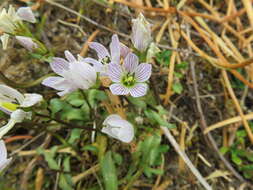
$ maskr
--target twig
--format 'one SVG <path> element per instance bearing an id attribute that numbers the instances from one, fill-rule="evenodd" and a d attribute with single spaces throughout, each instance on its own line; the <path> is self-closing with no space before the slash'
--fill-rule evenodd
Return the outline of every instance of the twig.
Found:
<path id="1" fill-rule="evenodd" d="M 195 176 L 204 187 L 208 190 L 212 190 L 212 188 L 206 181 L 195 167 L 192 163 L 188 157 L 180 148 L 178 144 L 174 138 L 171 134 L 169 130 L 165 127 L 161 127 L 165 135 L 168 139 L 176 151 L 181 157 L 184 161 Z"/>

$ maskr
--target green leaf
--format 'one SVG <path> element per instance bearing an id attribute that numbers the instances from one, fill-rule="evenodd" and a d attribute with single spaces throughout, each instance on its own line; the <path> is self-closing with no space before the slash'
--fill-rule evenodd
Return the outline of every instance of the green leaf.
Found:
<path id="1" fill-rule="evenodd" d="M 51 99 L 49 104 L 49 108 L 51 111 L 53 116 L 54 115 L 56 115 L 54 114 L 62 110 L 66 104 L 66 103 L 61 100 L 57 98 L 53 98 L 55 99 Z"/>
<path id="2" fill-rule="evenodd" d="M 73 109 L 66 109 L 65 111 L 65 108 L 63 112 L 62 110 L 62 114 L 61 117 L 67 120 L 85 120 L 85 115 L 83 111 L 83 110 L 75 108 L 71 108 Z"/>
<path id="3" fill-rule="evenodd" d="M 151 120 L 156 123 L 157 123 L 161 126 L 167 127 L 169 128 L 173 128 L 176 126 L 164 120 L 160 114 L 152 110 L 148 109 L 144 111 L 145 115 Z"/>
<path id="4" fill-rule="evenodd" d="M 183 85 L 182 87 L 181 83 L 177 82 L 178 83 L 174 83 L 172 86 L 173 91 L 178 94 L 181 94 L 183 90 Z"/>
<path id="5" fill-rule="evenodd" d="M 74 189 L 68 182 L 67 175 L 65 174 L 60 174 L 59 183 L 59 187 L 63 190 L 74 190 Z"/>
<path id="6" fill-rule="evenodd" d="M 48 163 L 49 168 L 52 169 L 59 170 L 60 168 L 58 164 L 54 158 L 56 150 L 58 149 L 58 147 L 54 147 L 52 148 L 51 148 L 50 152 L 46 152 L 44 149 L 40 148 L 37 149 L 37 151 L 39 154 L 43 154 L 47 163 Z"/>
<path id="7" fill-rule="evenodd" d="M 81 135 L 82 129 L 74 128 L 76 129 L 72 129 L 71 132 L 70 139 L 69 137 L 68 143 L 70 144 L 74 144 L 74 143 L 78 138 L 79 140 Z"/>
<path id="8" fill-rule="evenodd" d="M 95 107 L 97 101 L 103 101 L 107 99 L 107 96 L 104 91 L 102 91 L 95 89 L 91 89 L 88 93 L 88 100 L 91 106 L 94 108 L 94 105 Z"/>
<path id="9" fill-rule="evenodd" d="M 146 109 L 147 105 L 144 100 L 141 99 L 143 98 L 134 98 L 130 96 L 126 98 L 133 104 L 140 108 L 145 109 Z"/>
<path id="10" fill-rule="evenodd" d="M 182 63 L 178 64 L 175 65 L 176 69 L 187 69 L 189 65 L 189 63 L 187 62 L 180 62 Z"/>
<path id="11" fill-rule="evenodd" d="M 235 154 L 232 154 L 232 160 L 235 164 L 240 165 L 242 164 L 242 160 Z"/>
<path id="12" fill-rule="evenodd" d="M 223 155 L 227 153 L 229 151 L 229 147 L 222 147 L 221 146 L 220 151 Z"/>
<path id="13" fill-rule="evenodd" d="M 101 170 L 104 181 L 105 186 L 105 190 L 117 190 L 118 188 L 118 181 L 117 177 L 116 170 L 114 162 L 112 158 L 112 152 L 110 151 L 108 151 L 105 155 L 100 162 Z"/>
<path id="14" fill-rule="evenodd" d="M 67 102 L 72 105 L 78 107 L 80 107 L 85 101 L 82 95 L 79 91 L 75 91 L 77 92 L 74 92 L 68 95 L 66 99 Z"/>

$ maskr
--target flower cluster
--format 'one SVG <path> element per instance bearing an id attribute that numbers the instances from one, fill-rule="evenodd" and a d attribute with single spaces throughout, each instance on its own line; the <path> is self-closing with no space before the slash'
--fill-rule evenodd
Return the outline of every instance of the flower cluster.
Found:
<path id="1" fill-rule="evenodd" d="M 138 18 L 133 20 L 133 25 L 131 39 L 133 45 L 132 49 L 121 43 L 117 35 L 113 34 L 109 47 L 109 51 L 103 44 L 96 42 L 89 43 L 89 47 L 96 52 L 98 58 L 87 57 L 85 58 L 77 54 L 77 58 L 68 50 L 65 51 L 65 58 L 55 57 L 51 58 L 50 65 L 51 69 L 59 76 L 50 76 L 42 81 L 43 85 L 57 90 L 58 96 L 64 96 L 79 89 L 84 90 L 92 88 L 97 88 L 100 83 L 98 80 L 103 81 L 105 77 L 110 80 L 109 88 L 112 94 L 117 95 L 129 95 L 133 97 L 141 97 L 146 95 L 148 91 L 148 81 L 151 75 L 152 65 L 146 62 L 158 51 L 156 46 L 152 45 L 151 26 L 141 13 Z M 21 122 L 25 119 L 31 119 L 32 113 L 23 108 L 29 108 L 42 101 L 42 96 L 38 94 L 22 94 L 16 90 L 5 85 L 0 85 L 0 109 L 11 117 L 9 121 L 5 126 L 0 128 L 0 170 L 4 168 L 12 159 L 7 159 L 6 148 L 3 141 L 1 139 L 8 131 L 12 129 L 15 124 Z M 4 48 L 6 48 L 9 36 L 14 35 L 20 44 L 30 51 L 39 47 L 30 36 L 26 36 L 22 21 L 26 21 L 34 23 L 36 20 L 30 8 L 25 7 L 19 8 L 17 12 L 11 5 L 7 13 L 4 8 L 0 14 L 0 30 L 4 33 L 1 37 Z M 103 122 L 104 127 L 100 130 L 104 133 L 123 142 L 128 143 L 132 141 L 134 137 L 134 128 L 132 124 L 117 114 L 111 114 Z M 145 59 L 140 59 L 137 55 L 144 55 Z M 139 60 L 143 60 L 143 63 L 139 63 Z"/>
<path id="2" fill-rule="evenodd" d="M 7 124 L 0 128 L 0 139 L 13 128 L 16 123 L 20 123 L 21 122 L 25 119 L 30 119 L 32 114 L 33 113 L 25 111 L 21 108 L 29 108 L 42 101 L 42 96 L 38 94 L 32 93 L 33 94 L 26 93 L 28 94 L 22 94 L 18 91 L 8 86 L 4 85 L 0 85 L 0 110 L 4 112 L 10 116 L 10 118 Z M 6 153 L 6 149 L 3 141 L 1 139 L 0 142 L 0 171 L 5 168 L 5 167 L 11 160 L 12 159 L 7 159 Z"/>
<path id="3" fill-rule="evenodd" d="M 17 13 L 15 10 L 11 5 L 8 10 L 4 9 L 0 12 L 0 29 L 3 33 L 0 38 L 2 42 L 3 49 L 7 49 L 8 41 L 10 36 L 15 36 L 17 40 L 19 43 L 30 51 L 38 47 L 36 43 L 29 37 L 24 36 L 24 35 L 28 35 L 25 27 L 22 21 L 26 21 L 31 23 L 35 23 L 36 21 L 35 17 L 30 7 L 20 7 L 17 11 Z"/>

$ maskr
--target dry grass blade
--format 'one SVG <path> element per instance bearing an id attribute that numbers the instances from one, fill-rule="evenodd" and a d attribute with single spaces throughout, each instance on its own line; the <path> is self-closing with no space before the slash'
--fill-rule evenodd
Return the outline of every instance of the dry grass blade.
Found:
<path id="1" fill-rule="evenodd" d="M 225 120 L 222 121 L 212 125 L 206 128 L 204 132 L 205 134 L 211 132 L 211 131 L 216 129 L 219 128 L 224 127 L 231 124 L 238 122 L 241 122 L 242 121 L 242 117 L 241 116 L 238 116 Z M 249 113 L 251 114 L 244 115 L 245 119 L 248 120 L 253 120 L 253 113 Z"/>
<path id="2" fill-rule="evenodd" d="M 161 127 L 165 135 L 176 151 L 181 157 L 192 172 L 198 180 L 204 187 L 207 190 L 212 190 L 212 188 L 206 181 L 195 167 L 192 163 L 188 157 L 180 148 L 180 147 L 170 132 L 166 127 Z"/>
<path id="3" fill-rule="evenodd" d="M 222 70 L 222 74 L 225 84 L 230 96 L 231 96 L 231 97 L 236 108 L 242 119 L 243 124 L 250 140 L 251 142 L 252 145 L 253 143 L 253 135 L 249 125 L 246 119 L 245 118 L 244 114 L 237 99 L 231 86 L 228 78 L 227 73 L 225 70 Z"/>

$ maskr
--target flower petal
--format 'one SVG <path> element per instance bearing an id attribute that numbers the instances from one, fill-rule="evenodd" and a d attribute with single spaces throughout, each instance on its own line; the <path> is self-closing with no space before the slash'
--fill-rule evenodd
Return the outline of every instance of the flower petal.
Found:
<path id="1" fill-rule="evenodd" d="M 131 87 L 130 92 L 131 96 L 136 97 L 140 97 L 146 95 L 148 87 L 148 85 L 144 83 L 140 83 L 136 84 L 132 89 Z"/>
<path id="2" fill-rule="evenodd" d="M 73 62 L 78 61 L 76 59 L 70 51 L 66 50 L 64 53 L 66 58 L 69 62 Z"/>
<path id="3" fill-rule="evenodd" d="M 12 158 L 8 158 L 10 159 L 7 159 L 1 162 L 0 165 L 0 171 L 1 171 L 7 167 L 10 163 L 12 160 Z"/>
<path id="4" fill-rule="evenodd" d="M 135 71 L 135 75 L 137 82 L 143 82 L 147 81 L 150 77 L 151 75 L 152 65 L 150 64 L 145 63 L 141 63 L 136 69 Z"/>
<path id="5" fill-rule="evenodd" d="M 120 43 L 120 53 L 123 58 L 125 58 L 126 57 L 129 52 L 130 54 L 130 49 L 125 45 L 122 43 Z"/>
<path id="6" fill-rule="evenodd" d="M 109 87 L 112 93 L 112 94 L 117 95 L 125 95 L 129 94 L 129 89 L 125 87 L 120 84 L 116 84 L 118 83 L 110 85 L 110 87 Z"/>
<path id="7" fill-rule="evenodd" d="M 64 90 L 70 88 L 71 85 L 62 77 L 49 77 L 45 79 L 42 82 L 42 84 L 48 87 L 55 88 L 53 89 L 60 90 Z"/>
<path id="8" fill-rule="evenodd" d="M 119 64 L 120 62 L 120 44 L 119 40 L 118 35 L 114 34 L 112 37 L 112 40 L 110 44 L 111 61 L 111 63 Z"/>
<path id="9" fill-rule="evenodd" d="M 15 123 L 19 123 L 21 122 L 25 119 L 31 119 L 32 113 L 30 112 L 26 112 L 20 109 L 18 109 L 13 112 L 12 113 L 10 118 L 10 122 L 11 120 L 14 121 Z"/>
<path id="10" fill-rule="evenodd" d="M 1 140 L 3 136 L 11 130 L 14 126 L 16 122 L 15 121 L 10 119 L 6 125 L 0 128 L 0 138 Z"/>
<path id="11" fill-rule="evenodd" d="M 122 75 L 122 68 L 120 64 L 114 64 L 112 63 L 108 65 L 108 75 L 113 82 L 120 82 Z"/>
<path id="12" fill-rule="evenodd" d="M 23 20 L 33 23 L 37 22 L 36 21 L 35 17 L 30 7 L 20 7 L 17 11 L 17 15 Z"/>
<path id="13" fill-rule="evenodd" d="M 106 56 L 110 57 L 110 55 L 108 51 L 102 44 L 95 42 L 90 42 L 89 45 L 90 48 L 95 50 L 99 58 L 99 60 L 101 60 L 106 57 L 108 57 Z"/>
<path id="14" fill-rule="evenodd" d="M 7 150 L 5 144 L 3 140 L 0 140 L 0 163 L 4 160 L 6 160 L 7 156 Z"/>
<path id="15" fill-rule="evenodd" d="M 130 52 L 126 57 L 124 60 L 124 64 L 123 65 L 126 71 L 132 73 L 134 72 L 138 65 L 139 58 L 138 60 L 138 58 L 134 53 Z"/>
<path id="16" fill-rule="evenodd" d="M 112 114 L 110 115 L 104 120 L 103 125 L 105 125 L 110 124 L 108 123 L 112 120 L 118 119 L 122 119 L 121 116 L 120 116 L 117 114 Z"/>
<path id="17" fill-rule="evenodd" d="M 19 106 L 24 107 L 30 107 L 38 103 L 39 102 L 41 102 L 43 98 L 40 94 L 32 93 L 33 94 L 26 93 L 28 94 L 24 94 L 25 98 L 21 105 Z"/>
<path id="18" fill-rule="evenodd" d="M 118 115 L 116 114 L 114 114 L 107 117 L 104 122 L 103 125 L 106 125 L 106 127 L 102 128 L 102 132 L 107 134 L 108 135 L 121 141 L 124 142 L 128 143 L 133 139 L 134 135 L 134 129 L 131 123 L 123 119 Z"/>
<path id="19" fill-rule="evenodd" d="M 22 103 L 24 99 L 24 96 L 18 91 L 17 90 L 5 85 L 0 85 L 0 97 L 2 96 L 8 98 L 6 99 L 13 100 L 10 102 L 14 103 L 16 100 L 20 103 Z"/>
<path id="20" fill-rule="evenodd" d="M 100 62 L 92 58 L 88 57 L 86 58 L 84 58 L 80 61 L 84 61 L 83 62 L 92 64 L 96 71 L 97 72 L 101 72 L 103 68 L 104 65 Z"/>
<path id="21" fill-rule="evenodd" d="M 64 71 L 69 70 L 69 64 L 66 60 L 62 58 L 54 57 L 52 62 L 50 62 L 50 66 L 54 72 L 60 75 L 62 75 Z"/>

